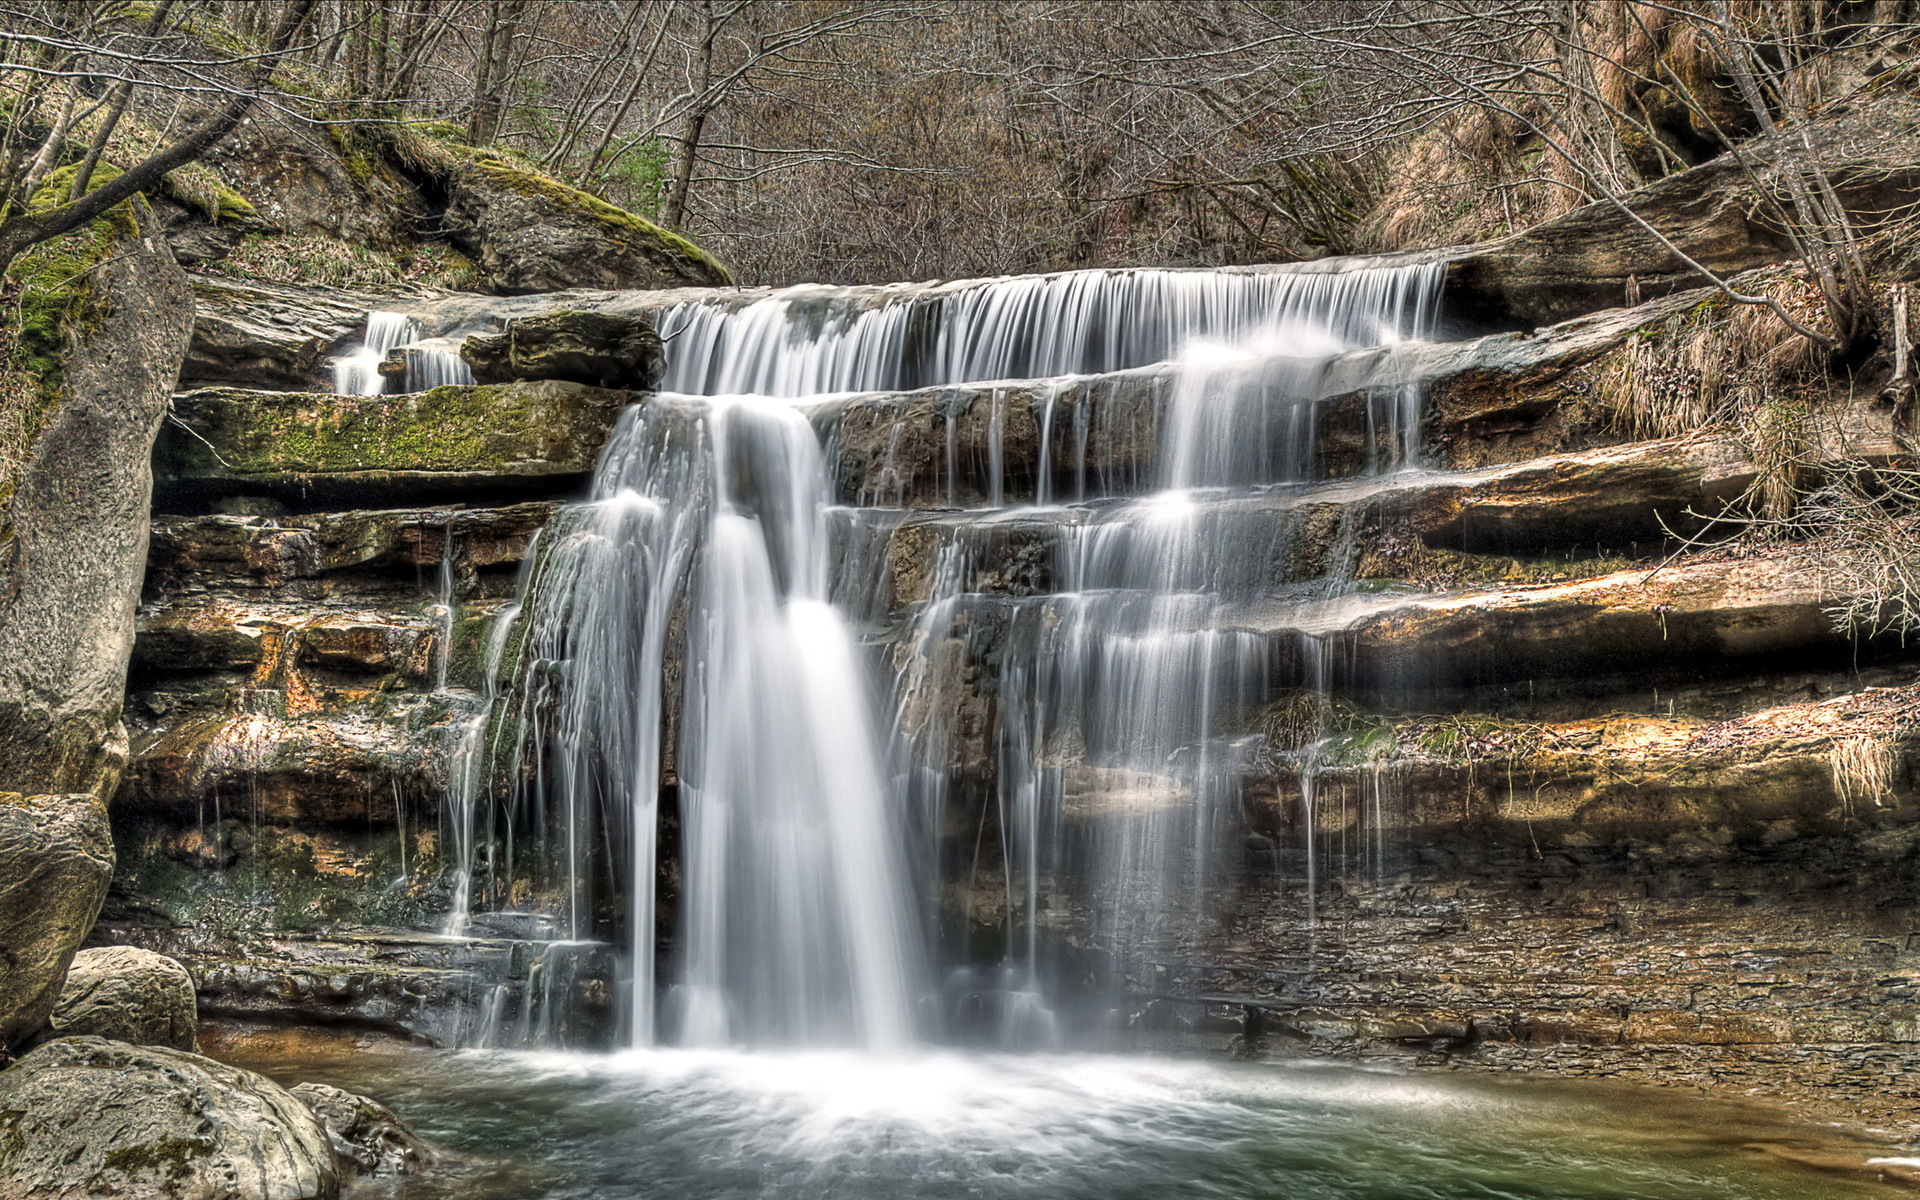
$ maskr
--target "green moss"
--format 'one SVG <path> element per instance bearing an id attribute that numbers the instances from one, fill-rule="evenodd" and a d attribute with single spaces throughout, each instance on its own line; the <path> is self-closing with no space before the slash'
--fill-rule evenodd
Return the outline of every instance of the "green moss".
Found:
<path id="1" fill-rule="evenodd" d="M 554 384 L 450 386 L 405 396 L 353 397 L 300 393 L 260 393 L 223 389 L 196 393 L 176 401 L 176 414 L 201 436 L 177 440 L 176 469 L 234 477 L 392 471 L 512 473 L 530 462 L 585 470 L 612 420 L 617 394 Z"/>
<path id="2" fill-rule="evenodd" d="M 206 1157 L 217 1147 L 210 1137 L 176 1138 L 136 1144 L 109 1151 L 103 1158 L 103 1168 L 132 1175 L 155 1174 L 171 1179 L 187 1176 L 191 1170 L 191 1160 Z"/>
<path id="3" fill-rule="evenodd" d="M 338 120 L 339 113 L 332 113 L 336 119 L 324 127 L 351 176 L 363 186 L 371 184 L 383 166 L 378 156 L 379 140 L 370 135 L 366 125 Z"/>
<path id="4" fill-rule="evenodd" d="M 162 178 L 161 191 L 170 198 L 183 205 L 199 210 L 213 222 L 246 220 L 258 215 L 255 207 L 214 171 L 203 164 L 195 164 L 169 173 Z"/>
<path id="5" fill-rule="evenodd" d="M 494 151 L 480 151 L 472 159 L 473 166 L 484 173 L 495 184 L 520 194 L 548 201 L 560 211 L 590 219 L 609 228 L 657 246 L 699 268 L 703 268 L 721 282 L 731 283 L 731 275 L 723 264 L 683 236 L 609 203 L 587 192 L 511 163 Z"/>

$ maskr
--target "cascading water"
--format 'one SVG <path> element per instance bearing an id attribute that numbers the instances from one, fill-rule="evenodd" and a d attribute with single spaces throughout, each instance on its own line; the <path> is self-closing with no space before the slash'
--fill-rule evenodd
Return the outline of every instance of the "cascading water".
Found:
<path id="1" fill-rule="evenodd" d="M 403 364 L 398 391 L 409 394 L 442 386 L 471 384 L 475 381 L 470 370 L 455 349 L 446 344 L 416 343 L 422 331 L 416 319 L 403 313 L 369 311 L 361 346 L 333 361 L 332 370 L 335 394 L 377 396 L 390 391 L 388 377 L 380 369 L 383 363 L 398 352 Z"/>
<path id="2" fill-rule="evenodd" d="M 1383 302 L 1432 303 L 1415 281 L 1436 277 L 1439 265 L 1401 269 L 1298 271 L 1263 269 L 1087 271 L 967 282 L 934 291 L 852 296 L 839 289 L 798 286 L 738 309 L 698 301 L 669 308 L 660 317 L 661 335 L 670 347 L 663 389 L 690 394 L 758 394 L 790 397 L 1109 372 L 1169 360 L 1195 339 L 1232 340 L 1303 320 L 1317 324 L 1331 343 L 1374 345 Z"/>
<path id="3" fill-rule="evenodd" d="M 1287 528 L 1262 516 L 1273 489 L 1321 474 L 1314 428 L 1327 364 L 1343 352 L 1427 336 L 1442 266 L 1303 270 L 1090 272 L 983 282 L 894 297 L 797 288 L 742 308 L 681 304 L 662 315 L 670 388 L 627 413 L 600 462 L 591 498 L 554 521 L 509 627 L 496 630 L 498 697 L 472 731 L 458 814 L 459 911 L 538 903 L 570 944 L 624 932 L 630 964 L 625 1018 L 633 1042 L 900 1045 L 930 1027 L 929 928 L 961 810 L 995 826 L 960 874 L 1000 880 L 1008 941 L 999 966 L 949 981 L 943 1011 L 1021 1045 L 1051 1040 L 1039 943 L 1048 892 L 1074 873 L 1111 981 L 1175 947 L 1178 925 L 1204 913 L 1210 866 L 1229 831 L 1251 737 L 1229 736 L 1270 693 L 1270 649 L 1244 613 L 1280 593 L 1243 531 Z M 1153 385 L 1147 495 L 1115 505 L 1089 486 L 1089 380 L 1019 385 L 1038 407 L 1039 461 L 1023 463 L 1038 505 L 1008 508 L 1010 387 L 944 403 L 946 498 L 957 500 L 956 402 L 987 405 L 986 504 L 996 512 L 950 523 L 934 559 L 932 588 L 896 656 L 891 740 L 874 714 L 880 653 L 862 651 L 853 623 L 885 619 L 872 577 L 891 568 L 878 547 L 900 521 L 832 504 L 842 473 L 835 423 L 862 390 L 1127 371 L 1172 360 Z M 1383 428 L 1356 469 L 1381 470 L 1413 461 L 1418 415 L 1403 391 L 1387 389 L 1368 410 Z M 1044 582 L 1017 595 L 978 586 L 1014 525 L 1042 529 Z M 985 740 L 978 764 L 956 772 L 960 747 Z M 991 643 L 981 663 L 959 665 L 967 644 Z M 663 867 L 660 829 L 678 837 Z M 984 692 L 995 717 L 975 721 Z"/>
<path id="4" fill-rule="evenodd" d="M 953 562 L 972 548 L 951 544 L 915 637 L 921 652 L 902 679 L 902 714 L 928 714 L 914 731 L 915 781 L 923 803 L 938 812 L 948 804 L 955 714 L 966 714 L 966 686 L 934 656 L 960 630 L 1003 629 L 991 811 L 1005 860 L 1009 957 L 991 978 L 959 981 L 990 1029 L 1023 1041 L 1018 1029 L 1039 983 L 1040 880 L 1080 874 L 1092 938 L 1107 954 L 1102 973 L 1114 984 L 1137 983 L 1153 964 L 1179 958 L 1179 934 L 1204 919 L 1210 875 L 1235 829 L 1241 778 L 1254 738 L 1225 739 L 1273 690 L 1267 640 L 1244 625 L 1245 609 L 1274 590 L 1272 541 L 1290 530 L 1286 520 L 1236 521 L 1235 510 L 1268 485 L 1308 482 L 1316 472 L 1315 414 L 1324 364 L 1341 352 L 1429 334 L 1441 267 L 1304 278 L 1267 325 L 1233 330 L 1236 340 L 1191 340 L 1177 364 L 1158 439 L 1158 491 L 1120 505 L 1072 506 L 1060 513 L 1052 543 L 1054 592 L 1024 599 L 968 590 L 976 570 Z M 1417 445 L 1417 417 L 1403 388 L 1391 388 L 1377 407 L 1395 455 L 1370 469 L 1408 464 Z M 1305 869 L 1315 869 L 1309 833 Z"/>
<path id="5" fill-rule="evenodd" d="M 335 393 L 346 395 L 376 396 L 386 392 L 386 381 L 377 368 L 392 350 L 413 340 L 418 334 L 418 324 L 407 314 L 375 311 L 368 313 L 362 343 L 357 349 L 335 360 L 332 366 Z"/>
<path id="6" fill-rule="evenodd" d="M 500 845 L 504 856 L 466 869 L 468 899 L 504 898 L 523 886 L 548 896 L 569 939 L 589 938 L 609 925 L 608 908 L 624 896 L 632 966 L 629 1015 L 634 1040 L 645 1045 L 659 1025 L 681 1042 L 841 1042 L 885 1048 L 911 1040 L 918 997 L 908 898 L 890 818 L 869 687 L 844 618 L 828 603 L 826 471 L 812 427 L 792 406 L 749 397 L 663 397 L 627 413 L 603 457 L 591 501 L 571 510 L 549 531 L 521 625 L 526 645 L 512 764 L 515 800 L 494 814 L 501 826 L 469 843 Z M 662 774 L 662 728 L 678 722 L 681 917 L 666 1013 L 654 1014 L 654 837 Z M 542 857 L 511 861 L 515 830 L 547 834 Z"/>

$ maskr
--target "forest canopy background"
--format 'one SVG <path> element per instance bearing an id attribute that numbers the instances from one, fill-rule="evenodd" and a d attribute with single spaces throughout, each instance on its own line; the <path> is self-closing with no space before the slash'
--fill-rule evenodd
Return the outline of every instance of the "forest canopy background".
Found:
<path id="1" fill-rule="evenodd" d="M 1845 84 L 1822 67 L 1843 46 L 1851 64 L 1912 71 L 1910 0 L 749 0 L 14 0 L 0 5 L 6 116 L 16 130 L 48 125 L 46 79 L 78 80 L 80 94 L 137 75 L 136 124 L 161 136 L 177 124 L 167 107 L 256 57 L 296 7 L 310 8 L 278 74 L 282 106 L 321 124 L 388 125 L 512 152 L 540 170 L 691 235 L 749 283 L 860 282 L 1016 273 L 1091 266 L 1265 262 L 1485 239 L 1707 160 L 1775 121 L 1789 127 Z M 141 62 L 136 39 L 190 35 L 204 48 L 205 69 Z M 1884 63 L 1858 50 L 1885 42 Z"/>

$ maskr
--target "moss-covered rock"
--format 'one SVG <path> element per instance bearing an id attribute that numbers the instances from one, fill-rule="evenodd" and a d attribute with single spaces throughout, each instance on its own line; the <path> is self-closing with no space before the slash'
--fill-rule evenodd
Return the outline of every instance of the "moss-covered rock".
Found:
<path id="1" fill-rule="evenodd" d="M 576 288 L 641 289 L 686 286 L 723 286 L 733 282 L 725 266 L 684 237 L 584 192 L 514 163 L 497 153 L 476 152 L 447 173 L 448 219 L 456 238 L 501 293 L 515 294 Z"/>
<path id="2" fill-rule="evenodd" d="M 403 396 L 361 397 L 311 393 L 271 393 L 212 387 L 175 398 L 174 419 L 160 440 L 156 457 L 165 499 L 241 489 L 303 501 L 385 497 L 433 497 L 565 489 L 586 476 L 631 393 L 556 382 L 445 387 Z"/>

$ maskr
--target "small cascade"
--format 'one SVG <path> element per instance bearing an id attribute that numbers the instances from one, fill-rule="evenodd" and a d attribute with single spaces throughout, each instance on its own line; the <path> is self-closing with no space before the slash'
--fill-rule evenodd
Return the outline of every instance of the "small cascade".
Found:
<path id="1" fill-rule="evenodd" d="M 443 386 L 471 384 L 475 381 L 456 344 L 444 338 L 420 341 L 421 327 L 414 318 L 404 313 L 369 311 L 361 346 L 332 362 L 334 393 L 344 395 L 377 396 L 393 391 L 412 393 Z M 400 386 L 390 386 L 395 378 Z"/>
<path id="2" fill-rule="evenodd" d="M 431 339 L 400 346 L 391 353 L 388 360 L 390 369 L 393 357 L 397 355 L 402 369 L 399 375 L 401 383 L 400 391 L 406 393 L 421 392 L 444 386 L 462 386 L 476 383 L 472 371 L 458 353 L 458 341 L 449 339 Z"/>
<path id="3" fill-rule="evenodd" d="M 904 390 L 945 384 L 1111 372 L 1172 359 L 1197 339 L 1231 342 L 1285 327 L 1321 329 L 1329 345 L 1374 345 L 1399 334 L 1378 322 L 1401 315 L 1430 324 L 1432 315 L 1405 311 L 1432 304 L 1439 265 L 1408 268 L 1343 270 L 1114 270 L 973 281 L 936 289 L 855 293 L 813 286 L 794 287 L 737 309 L 700 301 L 675 306 L 661 315 L 661 334 L 671 348 L 663 388 L 686 393 L 801 397 L 843 392 Z"/>
<path id="4" fill-rule="evenodd" d="M 747 305 L 684 303 L 662 314 L 670 387 L 624 415 L 601 460 L 590 497 L 551 523 L 520 595 L 489 637 L 487 710 L 466 733 L 456 800 L 457 931 L 485 912 L 531 906 L 551 916 L 558 943 L 623 946 L 623 1022 L 632 1043 L 902 1045 L 938 1025 L 1013 1047 L 1057 1044 L 1062 980 L 1112 996 L 1150 992 L 1156 964 L 1181 961 L 1204 930 L 1210 896 L 1242 854 L 1244 781 L 1277 750 L 1260 732 L 1263 707 L 1288 687 L 1326 697 L 1329 673 L 1279 658 L 1262 622 L 1347 592 L 1358 545 L 1315 532 L 1306 490 L 1326 475 L 1393 472 L 1419 463 L 1419 391 L 1393 382 L 1366 393 L 1363 434 L 1331 458 L 1318 427 L 1342 357 L 1431 336 L 1443 264 L 1310 270 L 1096 271 L 898 291 L 795 288 Z M 923 597 L 903 615 L 892 611 L 893 547 L 928 468 L 953 515 L 912 531 L 931 538 Z M 1302 771 L 1299 867 L 1309 919 L 1324 872 L 1310 767 Z M 968 950 L 950 929 L 955 894 L 967 913 L 997 912 L 999 950 Z M 1059 963 L 1056 932 L 1076 922 L 1089 938 L 1073 964 Z M 1289 753 L 1311 760 L 1323 716 Z M 891 676 L 892 721 L 876 712 Z M 908 424 L 931 419 L 938 446 Z M 932 389 L 870 398 L 849 391 Z"/>

